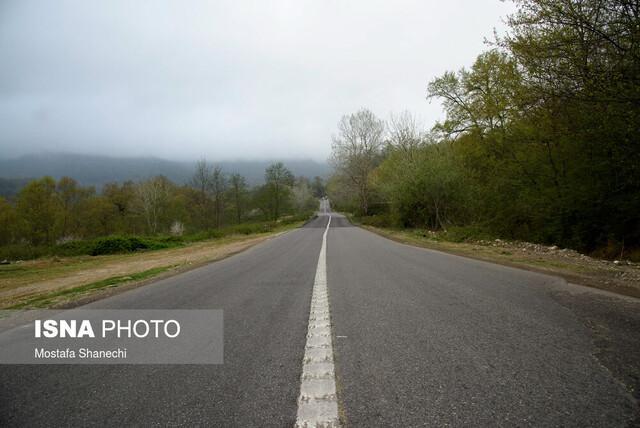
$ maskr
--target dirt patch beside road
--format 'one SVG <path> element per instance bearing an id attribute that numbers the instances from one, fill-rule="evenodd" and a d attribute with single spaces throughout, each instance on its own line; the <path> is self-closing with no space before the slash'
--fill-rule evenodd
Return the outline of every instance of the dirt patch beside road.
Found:
<path id="1" fill-rule="evenodd" d="M 224 258 L 244 250 L 274 236 L 274 233 L 248 236 L 233 236 L 225 238 L 195 243 L 184 247 L 125 255 L 103 256 L 89 256 L 36 260 L 0 267 L 0 308 L 6 308 L 27 301 L 37 296 L 75 288 L 116 277 L 126 277 L 137 273 L 161 269 L 172 272 L 181 271 Z"/>

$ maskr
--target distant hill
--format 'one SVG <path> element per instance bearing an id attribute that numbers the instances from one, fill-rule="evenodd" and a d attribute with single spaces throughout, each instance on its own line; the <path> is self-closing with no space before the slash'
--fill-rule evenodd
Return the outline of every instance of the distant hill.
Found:
<path id="1" fill-rule="evenodd" d="M 83 185 L 92 185 L 100 188 L 103 184 L 113 181 L 139 180 L 157 175 L 163 175 L 178 184 L 188 183 L 193 173 L 195 162 L 175 161 L 150 157 L 127 158 L 59 153 L 50 153 L 46 154 L 28 155 L 13 159 L 0 159 L 0 195 L 10 196 L 22 187 L 27 179 L 49 175 L 57 179 L 63 176 L 70 176 Z M 226 161 L 216 162 L 209 160 L 212 164 L 221 166 L 226 173 L 238 173 L 244 176 L 250 185 L 261 184 L 264 180 L 264 169 L 275 161 L 281 161 L 297 176 L 313 177 L 318 176 L 326 177 L 331 171 L 328 164 L 311 160 L 289 159 L 278 159 L 276 160 L 242 161 Z"/>

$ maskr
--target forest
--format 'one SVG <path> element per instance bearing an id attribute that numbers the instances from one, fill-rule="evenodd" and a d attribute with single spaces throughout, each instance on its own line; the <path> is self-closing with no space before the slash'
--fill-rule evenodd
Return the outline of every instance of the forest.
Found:
<path id="1" fill-rule="evenodd" d="M 56 181 L 48 176 L 29 181 L 13 199 L 0 198 L 0 260 L 17 260 L 49 255 L 105 254 L 167 247 L 187 240 L 192 241 L 219 237 L 229 234 L 246 234 L 269 231 L 277 224 L 306 220 L 317 208 L 317 198 L 324 194 L 324 184 L 320 177 L 310 180 L 305 177 L 296 177 L 281 161 L 266 167 L 263 185 L 249 186 L 241 174 L 228 174 L 220 167 L 201 159 L 196 164 L 189 184 L 178 185 L 161 175 L 144 180 L 106 183 L 99 192 L 92 186 L 82 186 L 73 178 L 63 177 Z"/>
<path id="2" fill-rule="evenodd" d="M 558 245 L 606 258 L 640 259 L 640 2 L 633 0 L 516 0 L 517 11 L 506 19 L 507 31 L 487 43 L 487 51 L 480 53 L 471 67 L 445 73 L 426 84 L 426 99 L 440 101 L 447 117 L 425 132 L 410 112 L 403 112 L 383 121 L 366 108 L 343 117 L 333 138 L 332 162 L 336 170 L 326 188 L 335 208 L 355 213 L 363 223 L 387 227 L 424 228 L 448 233 L 458 238 L 493 237 Z"/>

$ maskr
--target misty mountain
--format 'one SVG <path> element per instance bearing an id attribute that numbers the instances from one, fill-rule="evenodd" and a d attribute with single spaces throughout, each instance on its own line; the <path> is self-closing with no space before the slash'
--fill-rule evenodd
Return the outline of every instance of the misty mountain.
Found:
<path id="1" fill-rule="evenodd" d="M 189 181 L 193 173 L 196 162 L 176 161 L 151 157 L 126 158 L 60 153 L 46 153 L 48 154 L 27 155 L 13 159 L 0 159 L 0 182 L 4 195 L 9 195 L 13 192 L 12 187 L 24 185 L 26 179 L 51 176 L 57 179 L 63 176 L 70 176 L 83 185 L 92 185 L 99 188 L 105 183 L 115 181 L 138 180 L 162 174 L 177 184 L 184 184 Z M 278 160 L 224 161 L 217 162 L 208 160 L 211 164 L 218 165 L 228 174 L 238 173 L 244 176 L 250 185 L 263 184 L 265 167 L 276 161 L 281 161 L 297 176 L 313 177 L 317 176 L 326 177 L 331 172 L 328 164 L 311 160 L 291 159 L 276 159 Z"/>

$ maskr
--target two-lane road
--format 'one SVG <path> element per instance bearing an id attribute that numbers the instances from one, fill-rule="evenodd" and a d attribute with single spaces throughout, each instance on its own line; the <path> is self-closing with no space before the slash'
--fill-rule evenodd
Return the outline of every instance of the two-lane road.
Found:
<path id="1" fill-rule="evenodd" d="M 586 318 L 561 300 L 569 298 L 556 278 L 402 245 L 350 225 L 343 216 L 334 213 L 326 237 L 326 281 L 331 319 L 331 339 L 341 423 L 350 426 L 627 426 L 638 413 L 637 403 L 613 366 L 617 359 L 596 346 Z M 0 366 L 0 426 L 177 425 L 292 427 L 296 421 L 312 294 L 329 213 L 321 215 L 306 226 L 267 241 L 239 255 L 88 305 L 95 308 L 224 309 L 224 364 L 203 366 Z M 614 299 L 588 294 L 587 303 L 596 302 L 618 320 L 623 317 L 629 330 L 629 352 L 638 351 L 640 320 L 638 302 L 619 303 Z"/>

